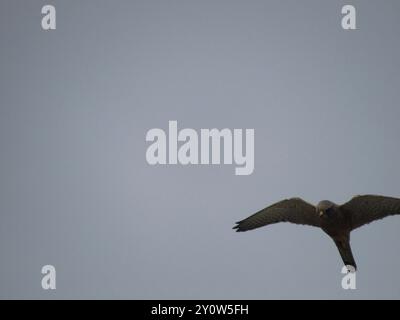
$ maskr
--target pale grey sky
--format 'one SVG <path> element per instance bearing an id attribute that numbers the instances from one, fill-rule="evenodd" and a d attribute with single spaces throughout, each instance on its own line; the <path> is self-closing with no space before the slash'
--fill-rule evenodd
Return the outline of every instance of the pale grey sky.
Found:
<path id="1" fill-rule="evenodd" d="M 235 0 L 177 1 L 42 1 L 2 0 L 0 6 L 0 298 L 218 298 L 229 299 L 306 298 L 400 298 L 400 292 L 400 217 L 392 217 L 357 230 L 352 237 L 353 251 L 359 267 L 356 292 L 343 291 L 340 287 L 342 262 L 333 242 L 320 231 L 309 227 L 282 224 L 239 235 L 231 230 L 235 222 L 280 199 L 297 196 L 314 203 L 326 198 L 341 204 L 356 194 L 373 193 L 400 197 L 399 63 L 400 1 L 350 1 L 357 9 L 357 31 L 343 31 L 340 24 L 342 1 L 239 1 Z M 234 166 L 149 166 L 146 161 L 146 132 L 152 128 L 167 128 L 169 120 L 177 120 L 181 128 L 255 128 L 255 170 L 251 176 L 234 176 Z M 46 32 L 41 29 L 41 5 L 53 3 L 57 11 L 57 30 Z M 50 292 L 41 290 L 41 266 L 51 264 L 57 268 L 57 290 Z"/>

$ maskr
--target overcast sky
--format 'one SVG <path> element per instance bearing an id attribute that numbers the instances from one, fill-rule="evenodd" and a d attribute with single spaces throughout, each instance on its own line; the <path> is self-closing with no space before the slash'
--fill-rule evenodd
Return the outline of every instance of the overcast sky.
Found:
<path id="1" fill-rule="evenodd" d="M 0 298 L 187 298 L 257 299 L 298 298 L 400 298 L 400 217 L 391 217 L 359 229 L 352 234 L 353 252 L 358 265 L 357 291 L 346 291 L 341 288 L 342 262 L 333 242 L 319 229 L 282 223 L 239 235 L 231 229 L 235 222 L 283 198 L 298 196 L 313 203 L 325 198 L 341 204 L 355 195 L 369 193 L 400 197 L 399 99 L 400 79 L 400 1 L 390 1 L 240 1 L 234 0 L 170 1 L 28 1 L 2 0 L 0 8 Z M 146 132 L 153 128 L 168 129 L 168 120 L 176 120 L 179 128 L 227 128 L 255 129 L 255 169 L 251 176 L 235 176 L 234 165 L 150 166 L 146 161 Z M 49 2 L 57 8 L 57 30 L 44 32 L 41 27 L 41 7 Z M 45 292 L 41 287 L 41 267 L 48 264 L 55 265 L 57 272 L 57 290 Z M 343 30 L 340 23 L 342 5 L 351 3 L 357 8 L 357 30 Z"/>

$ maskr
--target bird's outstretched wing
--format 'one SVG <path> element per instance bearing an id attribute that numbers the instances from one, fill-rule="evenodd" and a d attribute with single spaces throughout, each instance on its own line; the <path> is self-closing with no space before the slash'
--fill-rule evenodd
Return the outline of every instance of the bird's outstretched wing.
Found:
<path id="1" fill-rule="evenodd" d="M 390 215 L 400 214 L 400 199 L 389 197 L 374 195 L 364 195 L 362 196 L 358 196 L 353 198 L 345 204 L 341 205 L 341 209 L 345 212 L 350 215 L 351 226 L 353 230 L 371 222 L 384 218 Z"/>
<path id="2" fill-rule="evenodd" d="M 298 198 L 294 198 L 281 201 L 270 206 L 260 211 L 241 221 L 237 222 L 233 229 L 239 232 L 255 229 L 263 226 L 280 222 L 289 222 L 297 224 L 308 225 L 318 227 L 320 226 L 320 219 L 314 206 Z"/>

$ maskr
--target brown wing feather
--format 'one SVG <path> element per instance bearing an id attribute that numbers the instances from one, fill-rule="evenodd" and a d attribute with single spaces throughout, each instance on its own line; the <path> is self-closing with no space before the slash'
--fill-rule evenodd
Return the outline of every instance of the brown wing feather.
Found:
<path id="1" fill-rule="evenodd" d="M 237 222 L 237 224 L 234 228 L 237 232 L 241 232 L 280 222 L 289 222 L 297 224 L 308 225 L 318 227 L 320 226 L 320 219 L 317 214 L 314 206 L 298 198 L 294 198 L 281 201 L 270 206 L 260 211 L 241 221 Z"/>
<path id="2" fill-rule="evenodd" d="M 343 211 L 350 215 L 351 226 L 353 230 L 376 220 L 382 219 L 388 216 L 393 215 L 400 214 L 400 199 L 389 197 L 373 195 L 364 195 L 355 197 L 348 202 L 342 205 L 341 208 Z"/>

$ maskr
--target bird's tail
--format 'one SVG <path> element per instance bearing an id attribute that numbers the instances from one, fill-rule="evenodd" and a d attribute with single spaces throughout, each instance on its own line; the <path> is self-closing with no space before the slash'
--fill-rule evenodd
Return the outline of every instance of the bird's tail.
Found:
<path id="1" fill-rule="evenodd" d="M 350 266 L 354 267 L 355 270 L 357 270 L 357 266 L 353 256 L 351 248 L 350 243 L 348 240 L 344 241 L 335 240 L 335 243 L 338 249 L 340 254 L 343 261 L 346 266 Z"/>

